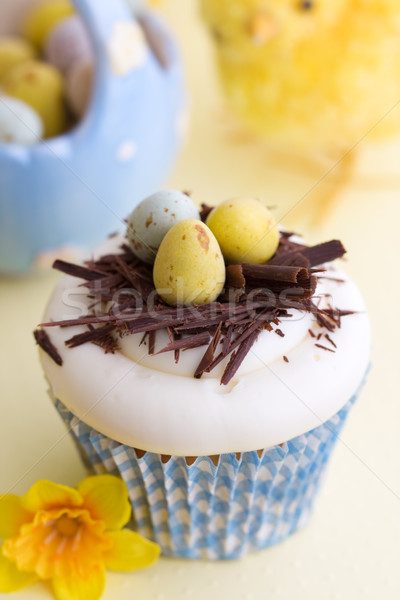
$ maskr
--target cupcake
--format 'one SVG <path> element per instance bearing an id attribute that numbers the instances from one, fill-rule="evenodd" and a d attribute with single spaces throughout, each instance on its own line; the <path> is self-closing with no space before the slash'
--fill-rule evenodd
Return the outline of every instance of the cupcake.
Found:
<path id="1" fill-rule="evenodd" d="M 307 524 L 327 461 L 363 382 L 369 361 L 369 325 L 364 304 L 356 285 L 332 263 L 346 252 L 340 241 L 335 240 L 309 247 L 289 232 L 279 232 L 269 212 L 256 200 L 245 198 L 230 200 L 213 209 L 205 206 L 199 215 L 188 196 L 169 190 L 146 199 L 130 216 L 127 234 L 111 236 L 92 258 L 80 266 L 56 260 L 55 267 L 64 273 L 47 306 L 42 325 L 35 333 L 51 398 L 74 439 L 87 467 L 94 473 L 113 473 L 123 478 L 129 490 L 136 531 L 158 542 L 165 555 L 191 558 L 232 559 L 276 543 Z"/>

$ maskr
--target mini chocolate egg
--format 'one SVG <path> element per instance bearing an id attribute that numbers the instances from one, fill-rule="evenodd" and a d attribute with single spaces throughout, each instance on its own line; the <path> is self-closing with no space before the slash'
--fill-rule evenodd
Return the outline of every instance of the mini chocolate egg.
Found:
<path id="1" fill-rule="evenodd" d="M 208 216 L 206 222 L 218 241 L 226 261 L 233 264 L 245 262 L 255 264 L 260 264 L 270 259 L 277 249 L 279 242 L 279 232 L 274 218 L 268 209 L 259 201 L 253 198 L 245 197 L 240 197 L 227 200 L 218 205 Z"/>
<path id="2" fill-rule="evenodd" d="M 66 78 L 66 97 L 70 108 L 76 117 L 81 118 L 85 113 L 88 107 L 92 94 L 94 82 L 94 63 L 90 60 L 76 63 L 68 72 Z"/>
<path id="3" fill-rule="evenodd" d="M 174 305 L 178 304 L 182 305 L 204 304 L 214 301 L 222 291 L 225 281 L 225 263 L 218 242 L 209 228 L 203 223 L 196 219 L 186 219 L 175 224 L 167 233 L 161 243 L 154 263 L 153 276 L 154 284 L 158 293 L 167 304 Z"/>
<path id="4" fill-rule="evenodd" d="M 128 223 L 127 236 L 133 251 L 140 259 L 148 263 L 153 263 L 158 249 L 166 233 L 177 223 L 185 219 L 195 219 L 200 220 L 200 216 L 196 207 L 188 195 L 176 190 L 163 190 L 157 192 L 143 200 L 133 211 L 130 216 Z"/>
<path id="5" fill-rule="evenodd" d="M 44 56 L 47 61 L 52 64 L 62 72 L 65 73 L 75 65 L 80 62 L 93 60 L 93 52 L 89 37 L 88 32 L 82 20 L 79 16 L 75 15 L 61 21 L 57 26 L 53 28 L 47 38 L 44 49 Z"/>
<path id="6" fill-rule="evenodd" d="M 44 126 L 44 135 L 46 138 L 55 136 L 63 133 L 66 127 L 67 119 L 67 115 L 64 100 L 64 79 L 56 68 L 41 61 L 29 61 L 17 66 L 10 72 L 3 85 L 3 91 L 8 95 L 19 99 L 26 103 L 36 110 L 42 119 Z"/>
<path id="7" fill-rule="evenodd" d="M 36 57 L 36 50 L 28 41 L 18 37 L 8 37 L 0 39 L 0 86 L 10 70 L 18 65 Z"/>
<path id="8" fill-rule="evenodd" d="M 23 36 L 38 48 L 42 49 L 51 30 L 62 20 L 74 14 L 75 10 L 71 2 L 67 0 L 44 0 L 38 4 L 34 4 L 25 16 L 21 27 Z"/>
<path id="9" fill-rule="evenodd" d="M 17 99 L 4 96 L 0 96 L 0 143 L 12 143 L 28 145 L 33 144 L 39 141 L 43 134 L 43 124 L 41 118 L 35 110 L 25 103 Z"/>

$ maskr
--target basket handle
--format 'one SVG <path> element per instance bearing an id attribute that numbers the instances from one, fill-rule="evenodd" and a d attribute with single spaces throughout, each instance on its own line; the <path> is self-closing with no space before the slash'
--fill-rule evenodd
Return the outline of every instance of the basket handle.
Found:
<path id="1" fill-rule="evenodd" d="M 95 82 L 91 102 L 85 117 L 81 122 L 87 132 L 88 126 L 97 131 L 99 120 L 102 121 L 104 112 L 105 98 L 112 99 L 115 110 L 118 111 L 118 103 L 123 101 L 126 93 L 122 90 L 128 81 L 130 87 L 136 79 L 135 69 L 123 64 L 126 56 L 123 39 L 121 51 L 117 51 L 116 64 L 111 51 L 122 37 L 128 36 L 128 43 L 131 35 L 133 45 L 137 42 L 140 53 L 140 39 L 143 30 L 125 0 L 72 0 L 77 12 L 82 19 L 85 25 L 92 44 L 95 59 Z M 122 67 L 118 69 L 118 61 L 122 61 Z M 78 126 L 74 133 L 78 135 L 80 130 Z M 143 50 L 145 61 L 146 53 L 146 45 Z"/>
<path id="2" fill-rule="evenodd" d="M 129 9 L 125 0 L 72 0 L 77 11 L 84 21 L 87 28 L 96 53 L 100 58 L 106 54 L 104 52 L 107 47 L 111 33 L 116 23 L 123 21 L 128 22 L 134 20 L 132 13 Z"/>

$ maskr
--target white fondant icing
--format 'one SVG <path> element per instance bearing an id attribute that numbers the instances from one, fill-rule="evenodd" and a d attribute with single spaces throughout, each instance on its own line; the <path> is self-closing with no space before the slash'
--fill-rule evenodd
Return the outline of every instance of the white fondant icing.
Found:
<path id="1" fill-rule="evenodd" d="M 171 353 L 148 356 L 146 347 L 138 345 L 142 336 L 124 337 L 121 343 L 122 351 L 111 355 L 91 343 L 74 349 L 66 349 L 64 342 L 73 335 L 83 331 L 82 327 L 49 329 L 48 333 L 64 359 L 63 367 L 57 366 L 45 353 L 41 352 L 43 366 L 53 394 L 81 419 L 106 435 L 120 442 L 149 451 L 175 455 L 204 455 L 260 449 L 286 441 L 319 425 L 339 410 L 355 392 L 368 366 L 370 340 L 369 321 L 359 291 L 344 273 L 335 269 L 333 276 L 344 279 L 343 283 L 325 280 L 318 293 L 327 295 L 334 307 L 359 312 L 342 318 L 342 326 L 330 335 L 337 346 L 336 353 L 317 348 L 315 339 L 308 334 L 309 327 L 317 334 L 325 331 L 308 315 L 295 315 L 280 325 L 285 337 L 266 331 L 262 332 L 229 386 L 221 386 L 219 380 L 224 365 L 200 380 L 192 378 L 193 372 L 204 351 L 205 347 L 182 352 L 179 364 L 175 364 Z M 45 321 L 77 317 L 84 313 L 87 301 L 77 279 L 65 276 L 56 288 L 45 314 Z M 116 250 L 122 238 L 114 238 L 101 248 L 98 254 Z M 157 345 L 159 349 L 166 341 L 166 337 L 159 335 Z M 319 343 L 331 347 L 328 341 L 322 337 Z M 283 355 L 287 356 L 289 363 L 283 361 Z"/>

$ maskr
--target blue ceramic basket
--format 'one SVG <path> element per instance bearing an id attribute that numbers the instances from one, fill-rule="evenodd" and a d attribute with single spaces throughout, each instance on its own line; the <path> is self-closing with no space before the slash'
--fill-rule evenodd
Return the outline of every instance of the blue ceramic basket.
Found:
<path id="1" fill-rule="evenodd" d="M 186 107 L 181 62 L 176 48 L 162 21 L 152 13 L 146 12 L 136 21 L 124 0 L 73 0 L 87 27 L 95 52 L 96 61 L 95 86 L 89 109 L 76 127 L 65 135 L 40 142 L 32 146 L 0 145 L 0 272 L 15 272 L 27 270 L 42 252 L 54 251 L 63 246 L 72 246 L 88 250 L 101 242 L 109 232 L 121 229 L 123 220 L 140 200 L 160 187 L 171 166 L 180 144 Z M 132 22 L 137 22 L 147 34 L 145 56 L 138 66 L 120 73 L 110 58 L 110 44 L 118 39 L 118 32 Z"/>

